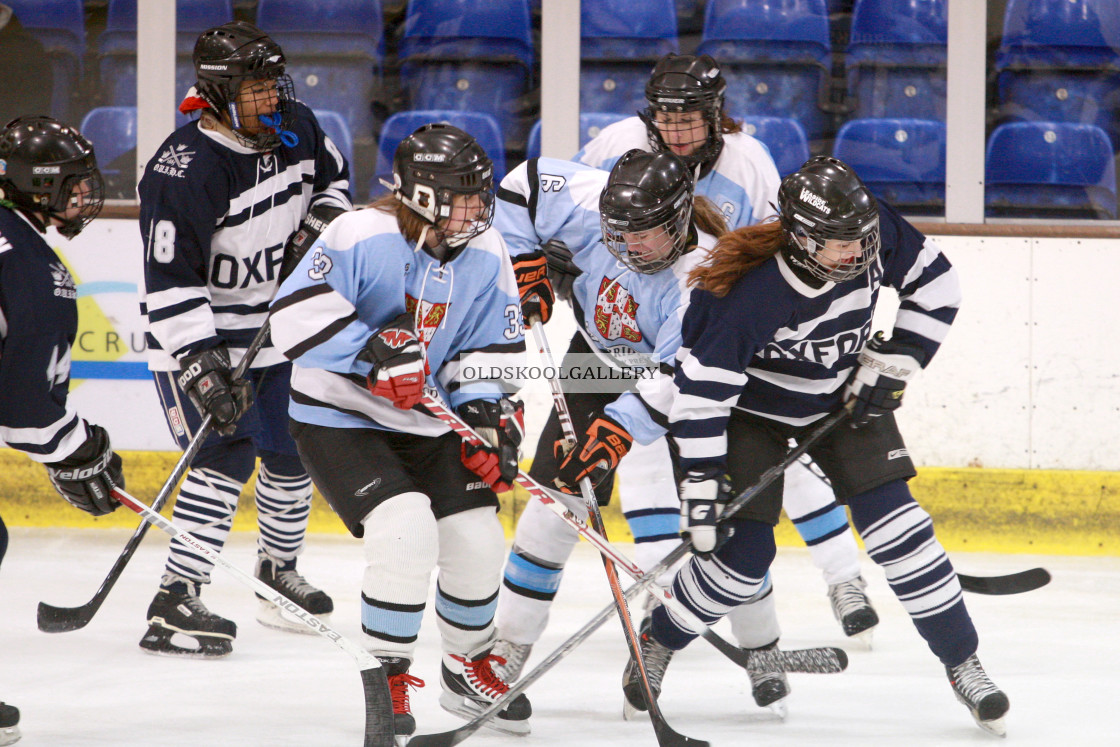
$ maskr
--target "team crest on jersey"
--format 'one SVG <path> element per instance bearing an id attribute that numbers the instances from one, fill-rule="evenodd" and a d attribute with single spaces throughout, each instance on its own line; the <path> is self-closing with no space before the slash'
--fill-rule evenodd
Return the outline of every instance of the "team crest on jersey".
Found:
<path id="1" fill-rule="evenodd" d="M 437 303 L 421 300 L 419 303 L 421 312 L 419 316 L 417 332 L 425 344 L 429 343 L 436 330 L 442 322 L 447 312 L 449 304 L 445 303 Z M 406 293 L 406 311 L 416 317 L 417 299 Z"/>
<path id="2" fill-rule="evenodd" d="M 643 338 L 637 323 L 638 302 L 634 300 L 627 289 L 614 280 L 604 277 L 601 282 L 597 296 L 594 317 L 595 326 L 600 335 L 607 340 L 623 339 L 632 343 L 639 343 Z"/>
<path id="3" fill-rule="evenodd" d="M 184 178 L 186 169 L 194 159 L 195 151 L 187 150 L 185 144 L 178 145 L 169 147 L 162 152 L 152 168 L 156 172 L 179 178 Z"/>
<path id="4" fill-rule="evenodd" d="M 55 262 L 50 265 L 50 270 L 55 287 L 53 293 L 57 297 L 72 299 L 76 299 L 76 285 L 72 277 L 64 265 L 60 262 Z"/>

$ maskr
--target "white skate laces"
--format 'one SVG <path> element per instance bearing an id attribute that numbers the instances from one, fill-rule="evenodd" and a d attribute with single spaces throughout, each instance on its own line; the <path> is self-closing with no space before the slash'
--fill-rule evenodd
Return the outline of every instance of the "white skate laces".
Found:
<path id="1" fill-rule="evenodd" d="M 496 676 L 508 685 L 516 681 L 520 676 L 534 644 L 518 644 L 500 638 L 495 644 L 492 653 L 495 660 L 491 666 Z M 504 660 L 504 664 L 499 662 Z"/>
<path id="2" fill-rule="evenodd" d="M 865 592 L 866 582 L 860 575 L 852 580 L 830 585 L 828 589 L 828 594 L 834 615 L 840 623 L 846 636 L 859 638 L 870 646 L 873 628 L 878 624 L 879 619 Z"/>

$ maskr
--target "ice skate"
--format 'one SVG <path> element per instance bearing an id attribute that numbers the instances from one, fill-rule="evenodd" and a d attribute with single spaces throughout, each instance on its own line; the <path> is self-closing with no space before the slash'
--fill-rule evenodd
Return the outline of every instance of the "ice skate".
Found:
<path id="1" fill-rule="evenodd" d="M 279 592 L 311 614 L 328 622 L 330 614 L 333 610 L 333 600 L 323 591 L 311 585 L 296 569 L 296 559 L 284 561 L 273 557 L 264 552 L 259 552 L 255 574 L 258 579 Z M 256 618 L 261 624 L 269 628 L 291 632 L 314 634 L 313 630 L 304 622 L 286 614 L 278 607 L 258 595 L 259 603 Z"/>
<path id="2" fill-rule="evenodd" d="M 1009 698 L 988 678 L 975 653 L 959 666 L 945 668 L 948 678 L 958 699 L 968 707 L 977 724 L 984 730 L 1001 737 L 1006 736 L 1004 718 L 1009 708 Z"/>
<path id="3" fill-rule="evenodd" d="M 408 658 L 379 656 L 378 658 L 385 670 L 389 687 L 393 709 L 393 730 L 397 747 L 403 747 L 416 729 L 416 721 L 411 712 L 409 698 L 409 688 L 419 688 L 424 686 L 424 681 L 407 673 L 411 663 Z"/>
<path id="4" fill-rule="evenodd" d="M 651 634 L 651 624 L 647 618 L 640 630 L 640 651 L 651 689 L 656 699 L 660 694 L 664 674 L 672 657 L 675 652 L 656 641 Z M 632 719 L 637 713 L 646 711 L 648 707 L 646 703 L 637 663 L 631 657 L 626 666 L 623 676 L 623 688 L 624 694 L 623 715 L 626 720 Z"/>
<path id="5" fill-rule="evenodd" d="M 504 659 L 506 663 L 500 664 L 495 660 L 491 667 L 497 677 L 506 683 L 511 684 L 518 680 L 534 644 L 518 644 L 500 638 L 494 645 L 492 653 L 496 659 Z"/>
<path id="6" fill-rule="evenodd" d="M 860 575 L 852 580 L 831 585 L 828 589 L 828 595 L 834 615 L 841 625 L 845 635 L 859 639 L 870 648 L 872 644 L 873 630 L 880 620 L 865 592 L 866 582 Z"/>
<path id="7" fill-rule="evenodd" d="M 508 692 L 509 686 L 494 673 L 494 665 L 502 665 L 506 662 L 492 653 L 492 643 L 487 643 L 485 647 L 465 655 L 445 654 L 441 667 L 441 682 L 443 689 L 439 702 L 445 710 L 471 720 L 483 710 Z M 500 732 L 516 735 L 527 735 L 530 731 L 529 719 L 532 711 L 530 703 L 525 694 L 520 694 L 495 717 L 486 722 L 486 726 Z"/>
<path id="8" fill-rule="evenodd" d="M 776 671 L 748 671 L 752 690 L 752 696 L 756 704 L 760 707 L 769 709 L 784 720 L 788 713 L 786 699 L 790 692 L 788 678 L 784 672 Z M 777 642 L 759 648 L 746 650 L 760 652 L 777 650 Z"/>
<path id="9" fill-rule="evenodd" d="M 152 653 L 203 658 L 227 656 L 232 650 L 232 641 L 236 636 L 236 623 L 209 612 L 199 598 L 199 583 L 173 574 L 166 574 L 160 588 L 150 605 L 147 614 L 148 630 L 140 642 L 140 647 Z M 184 637 L 194 638 L 198 646 L 189 648 L 179 643 L 185 643 Z"/>
<path id="10" fill-rule="evenodd" d="M 18 708 L 5 703 L 0 702 L 0 745 L 10 745 L 20 740 L 21 736 L 20 730 L 18 725 L 20 716 Z"/>

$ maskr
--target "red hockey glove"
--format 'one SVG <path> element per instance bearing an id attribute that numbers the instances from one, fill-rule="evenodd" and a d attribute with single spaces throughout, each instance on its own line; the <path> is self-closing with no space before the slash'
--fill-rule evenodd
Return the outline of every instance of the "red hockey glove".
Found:
<path id="1" fill-rule="evenodd" d="M 423 398 L 423 390 L 428 369 L 420 342 L 414 330 L 413 317 L 405 311 L 369 338 L 358 358 L 372 362 L 373 366 L 367 378 L 367 386 L 373 394 L 390 400 L 395 407 L 405 410 L 413 408 Z"/>
<path id="2" fill-rule="evenodd" d="M 579 495 L 579 482 L 585 477 L 589 478 L 596 487 L 613 474 L 619 463 L 633 445 L 633 438 L 623 427 L 607 415 L 593 416 L 587 430 L 576 446 L 565 454 L 567 443 L 562 439 L 555 442 L 554 449 L 559 465 L 556 483 L 561 491 Z"/>
<path id="3" fill-rule="evenodd" d="M 545 256 L 540 250 L 513 258 L 513 266 L 525 321 L 529 325 L 534 317 L 538 317 L 542 323 L 547 323 L 550 317 L 555 298 L 551 282 L 548 276 L 548 264 Z"/>
<path id="4" fill-rule="evenodd" d="M 859 365 L 845 392 L 845 401 L 852 401 L 850 422 L 853 427 L 865 426 L 875 419 L 900 407 L 904 390 L 908 381 L 920 371 L 926 356 L 925 351 L 918 346 L 884 339 L 882 332 L 878 332 L 869 341 L 859 357 Z"/>
<path id="5" fill-rule="evenodd" d="M 457 412 L 464 422 L 475 430 L 486 441 L 487 445 L 462 444 L 461 457 L 463 464 L 482 479 L 497 493 L 509 491 L 518 474 L 519 450 L 524 434 L 524 405 L 516 400 L 503 399 L 499 401 L 475 400 L 459 405 Z"/>

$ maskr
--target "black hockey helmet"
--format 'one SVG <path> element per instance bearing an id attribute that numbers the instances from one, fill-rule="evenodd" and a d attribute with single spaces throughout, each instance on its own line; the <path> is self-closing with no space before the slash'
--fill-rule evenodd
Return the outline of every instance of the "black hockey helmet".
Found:
<path id="1" fill-rule="evenodd" d="M 393 184 L 387 185 L 402 203 L 439 229 L 439 224 L 452 216 L 453 195 L 479 195 L 484 209 L 465 230 L 450 234 L 441 234 L 440 239 L 450 247 L 457 247 L 486 231 L 491 225 L 494 212 L 493 165 L 483 148 L 473 137 L 458 128 L 446 123 L 432 123 L 421 126 L 398 145 L 393 160 Z"/>
<path id="2" fill-rule="evenodd" d="M 672 265 L 685 251 L 690 236 L 694 185 L 689 167 L 682 159 L 671 153 L 650 153 L 637 148 L 624 154 L 613 167 L 599 201 L 603 242 L 615 257 L 629 269 L 645 274 L 653 274 Z"/>
<path id="3" fill-rule="evenodd" d="M 75 129 L 47 116 L 27 116 L 10 121 L 0 134 L 0 188 L 3 198 L 22 210 L 43 217 L 44 229 L 52 218 L 58 220 L 58 231 L 67 238 L 73 238 L 99 214 L 104 202 L 103 181 L 97 165 L 92 144 Z"/>
<path id="4" fill-rule="evenodd" d="M 281 143 L 280 133 L 291 129 L 295 113 L 295 98 L 291 78 L 285 74 L 286 61 L 280 46 L 258 27 L 243 21 L 235 21 L 209 29 L 200 35 L 194 47 L 193 60 L 197 78 L 196 91 L 217 113 L 228 115 L 230 126 L 247 147 L 268 151 Z M 241 111 L 241 106 L 249 102 L 244 97 L 238 98 L 243 82 L 248 81 L 275 81 L 275 91 L 270 85 L 254 96 L 264 109 L 272 109 L 269 123 L 255 123 L 256 113 Z M 268 101 L 275 96 L 275 103 Z"/>
<path id="5" fill-rule="evenodd" d="M 662 133 L 673 126 L 662 123 L 659 128 L 656 122 L 658 112 L 701 112 L 707 128 L 707 137 L 691 154 L 679 156 L 691 167 L 711 162 L 718 158 L 723 146 L 721 121 L 725 93 L 727 85 L 715 60 L 709 55 L 678 55 L 671 52 L 658 60 L 645 87 L 645 94 L 650 106 L 638 114 L 645 123 L 651 147 L 659 151 L 671 151 Z"/>
<path id="6" fill-rule="evenodd" d="M 827 156 L 816 156 L 805 162 L 798 171 L 784 178 L 778 192 L 778 209 L 781 222 L 790 237 L 783 250 L 790 262 L 823 281 L 842 282 L 859 276 L 876 260 L 880 247 L 879 212 L 874 197 L 856 173 L 843 161 Z M 824 249 L 828 240 L 855 242 L 849 247 L 834 251 Z"/>

